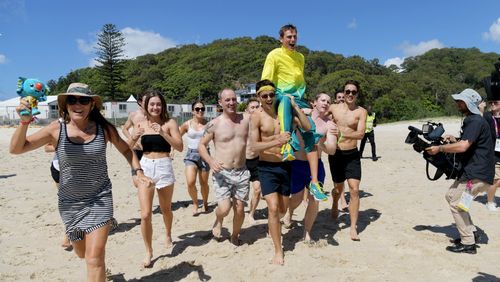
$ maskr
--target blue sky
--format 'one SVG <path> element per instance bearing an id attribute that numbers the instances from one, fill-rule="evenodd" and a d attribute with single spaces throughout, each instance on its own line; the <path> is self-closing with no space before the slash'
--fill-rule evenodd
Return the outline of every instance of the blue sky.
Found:
<path id="1" fill-rule="evenodd" d="M 304 45 L 313 50 L 326 50 L 346 56 L 359 55 L 368 59 L 378 58 L 381 63 L 399 63 L 406 57 L 418 55 L 432 48 L 453 47 L 465 48 L 476 47 L 482 51 L 500 53 L 500 3 L 496 0 L 467 1 L 463 0 L 447 1 L 376 1 L 372 0 L 326 1 L 224 1 L 220 0 L 202 1 L 130 1 L 124 0 L 94 1 L 40 1 L 0 0 L 0 100 L 17 96 L 15 92 L 18 76 L 37 78 L 46 81 L 66 75 L 69 71 L 91 65 L 95 56 L 93 46 L 96 40 L 96 35 L 104 24 L 113 22 L 124 34 L 127 42 L 126 53 L 129 59 L 147 53 L 155 53 L 177 45 L 194 43 L 199 44 L 211 43 L 214 39 L 264 35 L 277 37 L 277 32 L 282 24 L 293 23 L 299 28 L 299 45 Z"/>

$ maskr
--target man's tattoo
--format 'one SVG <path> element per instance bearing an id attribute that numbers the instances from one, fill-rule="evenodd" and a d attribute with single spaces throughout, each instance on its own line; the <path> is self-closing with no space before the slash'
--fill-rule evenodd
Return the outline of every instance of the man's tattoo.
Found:
<path id="1" fill-rule="evenodd" d="M 212 122 L 209 122 L 206 126 L 204 131 L 203 133 L 203 137 L 207 135 L 207 134 L 211 134 L 212 133 L 212 129 L 214 125 Z"/>

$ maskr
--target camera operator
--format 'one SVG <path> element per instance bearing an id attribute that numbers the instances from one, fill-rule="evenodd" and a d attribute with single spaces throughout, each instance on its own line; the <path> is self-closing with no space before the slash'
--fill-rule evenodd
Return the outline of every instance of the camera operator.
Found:
<path id="1" fill-rule="evenodd" d="M 462 161 L 463 169 L 446 194 L 446 199 L 448 202 L 458 230 L 460 235 L 460 239 L 455 240 L 455 244 L 446 248 L 450 252 L 476 254 L 475 235 L 476 229 L 468 212 L 468 208 L 463 208 L 462 198 L 464 193 L 468 193 L 475 197 L 478 193 L 488 190 L 489 185 L 493 184 L 494 172 L 494 157 L 492 140 L 489 126 L 486 121 L 481 115 L 478 106 L 482 99 L 480 95 L 475 91 L 471 89 L 465 89 L 459 94 L 451 95 L 455 101 L 458 109 L 465 117 L 463 121 L 460 140 L 448 135 L 444 139 L 452 143 L 438 146 L 432 146 L 426 149 L 429 154 L 434 155 L 440 152 L 449 153 L 462 153 Z"/>

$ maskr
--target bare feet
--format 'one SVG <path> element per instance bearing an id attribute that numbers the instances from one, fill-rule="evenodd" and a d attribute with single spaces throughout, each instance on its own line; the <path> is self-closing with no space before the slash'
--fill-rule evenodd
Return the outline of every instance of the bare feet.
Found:
<path id="1" fill-rule="evenodd" d="M 212 230 L 212 233 L 215 240 L 219 241 L 221 240 L 221 236 L 222 222 L 220 222 L 216 220 L 214 223 Z"/>
<path id="2" fill-rule="evenodd" d="M 252 226 L 256 224 L 257 223 L 254 217 L 254 214 L 249 214 L 248 219 L 247 219 L 250 225 L 252 225 Z"/>
<path id="3" fill-rule="evenodd" d="M 152 267 L 152 261 L 153 255 L 152 251 L 148 252 L 147 252 L 143 261 L 143 266 L 144 268 L 148 268 Z"/>
<path id="4" fill-rule="evenodd" d="M 168 249 L 173 247 L 173 242 L 171 237 L 169 236 L 167 236 L 166 239 L 166 248 Z"/>
<path id="5" fill-rule="evenodd" d="M 61 246 L 64 250 L 68 251 L 70 251 L 74 248 L 73 247 L 66 234 L 65 235 L 64 233 L 63 238 L 61 242 Z"/>
<path id="6" fill-rule="evenodd" d="M 208 213 L 209 211 L 209 209 L 208 202 L 204 202 L 203 205 L 203 212 Z"/>
<path id="7" fill-rule="evenodd" d="M 198 208 L 197 205 L 194 205 L 193 207 L 192 216 L 195 217 L 199 215 L 200 213 Z"/>
<path id="8" fill-rule="evenodd" d="M 290 229 L 292 224 L 292 218 L 291 220 L 292 215 L 289 209 L 285 215 L 282 220 L 283 222 L 283 227 L 287 229 Z"/>
<path id="9" fill-rule="evenodd" d="M 235 236 L 231 236 L 230 241 L 234 246 L 239 246 L 243 243 L 242 242 L 238 237 L 239 236 L 233 237 Z"/>
<path id="10" fill-rule="evenodd" d="M 281 252 L 275 253 L 275 254 L 271 261 L 271 264 L 280 265 L 284 265 L 284 255 L 282 250 Z"/>
<path id="11" fill-rule="evenodd" d="M 350 231 L 351 240 L 354 241 L 360 241 L 360 239 L 357 232 L 355 228 L 351 228 Z"/>

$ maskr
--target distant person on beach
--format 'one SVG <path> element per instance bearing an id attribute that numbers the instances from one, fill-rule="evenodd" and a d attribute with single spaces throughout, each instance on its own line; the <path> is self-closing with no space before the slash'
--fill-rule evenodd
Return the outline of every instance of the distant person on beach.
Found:
<path id="1" fill-rule="evenodd" d="M 248 219 L 251 225 L 256 224 L 255 217 L 255 213 L 259 202 L 261 197 L 261 186 L 259 178 L 258 169 L 259 156 L 258 153 L 252 151 L 251 146 L 249 146 L 250 138 L 247 139 L 246 156 L 246 165 L 250 173 L 250 179 L 252 190 L 249 207 L 249 215 Z M 249 119 L 252 114 L 260 108 L 260 101 L 256 98 L 253 97 L 248 100 L 247 106 L 245 110 L 245 115 L 247 115 Z"/>
<path id="2" fill-rule="evenodd" d="M 59 164 L 59 160 L 56 154 L 55 153 L 51 162 L 51 166 L 50 169 L 52 178 L 55 183 L 57 188 L 59 189 L 60 173 Z M 72 251 L 72 246 L 70 241 L 65 231 L 64 230 L 63 237 L 63 238 L 61 242 L 61 247 L 68 251 Z M 51 144 L 46 144 L 44 147 L 45 152 L 50 153 L 55 152 L 55 147 Z"/>
<path id="3" fill-rule="evenodd" d="M 136 111 L 130 113 L 122 129 L 122 133 L 123 133 L 129 142 L 132 137 L 129 130 L 139 123 L 145 121 L 146 117 L 146 112 L 144 107 L 145 93 L 146 92 L 142 92 L 137 95 L 137 103 L 139 106 Z M 136 142 L 133 149 L 137 155 L 139 160 L 142 158 L 143 151 L 140 142 Z"/>
<path id="4" fill-rule="evenodd" d="M 196 179 L 198 175 L 203 205 L 203 211 L 208 213 L 208 203 L 209 189 L 208 180 L 210 168 L 207 162 L 202 159 L 198 151 L 198 146 L 203 134 L 207 121 L 204 116 L 206 108 L 204 103 L 200 101 L 192 102 L 192 119 L 185 122 L 180 126 L 180 132 L 181 136 L 186 134 L 186 139 L 188 150 L 184 159 L 186 181 L 188 188 L 188 192 L 193 204 L 193 216 L 199 215 L 198 200 L 198 196 L 196 186 Z"/>
<path id="5" fill-rule="evenodd" d="M 153 180 L 148 186 L 138 185 L 138 195 L 141 213 L 141 232 L 146 250 L 146 255 L 143 261 L 143 267 L 150 267 L 153 256 L 152 239 L 153 230 L 152 227 L 152 207 L 154 194 L 156 189 L 161 212 L 166 230 L 165 244 L 167 248 L 171 248 L 173 245 L 171 232 L 172 228 L 173 215 L 171 205 L 175 179 L 170 153 L 173 148 L 178 151 L 183 151 L 183 145 L 178 126 L 176 120 L 169 117 L 165 100 L 162 93 L 157 90 L 147 90 L 144 96 L 146 97 L 144 102 L 146 119 L 136 124 L 129 144 L 132 148 L 139 139 L 143 150 L 143 155 L 140 162 L 141 166 L 144 170 L 144 174 Z"/>
<path id="6" fill-rule="evenodd" d="M 352 241 L 360 241 L 357 231 L 357 225 L 360 201 L 359 196 L 359 186 L 361 178 L 361 167 L 360 156 L 357 147 L 357 142 L 363 138 L 365 131 L 367 113 L 365 109 L 357 105 L 357 97 L 361 90 L 358 82 L 353 80 L 348 80 L 344 85 L 345 103 L 334 104 L 329 107 L 333 117 L 333 121 L 337 124 L 339 130 L 338 147 L 335 155 L 329 155 L 330 168 L 335 187 L 332 191 L 333 199 L 331 214 L 333 219 L 337 221 L 338 215 L 338 202 L 340 195 L 344 190 L 344 181 L 347 180 L 350 195 L 349 212 L 351 224 L 350 229 L 350 236 Z"/>
<path id="7" fill-rule="evenodd" d="M 303 109 L 309 108 L 309 102 L 304 98 L 306 86 L 304 75 L 304 56 L 296 50 L 297 44 L 297 28 L 290 24 L 281 27 L 279 32 L 280 40 L 282 46 L 273 50 L 267 55 L 260 80 L 270 80 L 276 87 L 276 104 L 280 127 L 280 132 L 287 132 L 291 134 L 290 141 L 282 146 L 280 153 L 281 153 L 284 161 L 290 161 L 295 159 L 294 152 L 299 150 L 297 137 L 293 132 L 293 110 L 291 106 L 290 96 L 294 97 L 296 105 Z M 311 181 L 308 185 L 309 192 L 314 195 L 316 199 L 326 201 L 328 197 L 324 193 L 322 185 L 318 180 L 318 156 L 315 145 L 321 137 L 315 130 L 313 121 L 309 119 L 312 134 L 307 134 L 304 140 L 304 145 L 312 176 Z"/>
<path id="8" fill-rule="evenodd" d="M 490 111 L 484 112 L 483 117 L 485 118 L 489 125 L 494 148 L 495 162 L 495 172 L 494 183 L 488 188 L 487 195 L 487 201 L 486 206 L 488 210 L 494 212 L 499 210 L 495 201 L 495 195 L 496 191 L 500 185 L 500 97 L 493 97 L 489 99 L 488 103 L 490 107 Z"/>
<path id="9" fill-rule="evenodd" d="M 292 222 L 293 211 L 298 207 L 304 198 L 304 194 L 308 196 L 306 204 L 307 208 L 304 217 L 304 231 L 302 239 L 307 243 L 312 242 L 311 233 L 312 228 L 318 213 L 319 204 L 310 193 L 305 193 L 305 188 L 311 179 L 311 175 L 304 149 L 296 152 L 296 160 L 291 162 L 291 195 L 288 212 L 283 219 L 285 226 L 290 226 Z M 336 126 L 331 120 L 328 110 L 331 103 L 331 99 L 329 95 L 324 93 L 319 93 L 316 97 L 312 114 L 312 118 L 316 126 L 316 130 L 325 136 L 318 142 L 319 166 L 318 176 L 319 181 L 323 182 L 325 178 L 325 171 L 323 163 L 321 160 L 321 153 L 325 152 L 330 155 L 334 155 L 337 147 L 337 140 L 338 130 Z M 302 135 L 298 132 L 301 149 L 304 145 Z"/>
<path id="10" fill-rule="evenodd" d="M 335 100 L 334 104 L 346 103 L 345 102 L 345 95 L 343 91 L 343 89 L 338 91 L 337 92 L 335 95 Z"/>
<path id="11" fill-rule="evenodd" d="M 147 184 L 150 180 L 144 176 L 137 157 L 119 135 L 115 127 L 101 115 L 102 101 L 100 97 L 91 93 L 89 88 L 86 84 L 78 83 L 71 83 L 66 92 L 58 95 L 59 116 L 63 118 L 64 122 L 55 121 L 31 135 L 25 136 L 33 116 L 19 114 L 21 110 L 29 109 L 29 104 L 23 97 L 16 109 L 22 122 L 11 137 L 10 153 L 17 154 L 29 152 L 47 144 L 52 144 L 56 149 L 60 167 L 59 198 L 59 211 L 66 228 L 66 232 L 78 257 L 85 258 L 87 269 L 87 281 L 105 281 L 106 277 L 105 256 L 105 248 L 109 231 L 116 225 L 116 221 L 113 217 L 113 203 L 111 185 L 107 170 L 106 151 L 106 142 L 111 142 L 128 161 L 132 169 L 132 174 L 139 179 L 136 183 Z"/>
<path id="12" fill-rule="evenodd" d="M 249 185 L 250 173 L 246 166 L 246 160 L 245 156 L 249 127 L 249 119 L 242 114 L 237 113 L 237 103 L 235 91 L 227 88 L 218 93 L 218 101 L 223 110 L 222 114 L 207 124 L 204 134 L 200 142 L 198 149 L 201 156 L 210 166 L 213 171 L 213 184 L 215 195 L 218 205 L 215 211 L 216 219 L 212 231 L 213 235 L 216 240 L 222 240 L 221 235 L 223 220 L 228 215 L 232 208 L 234 212 L 233 221 L 233 228 L 230 240 L 236 246 L 240 245 L 239 236 L 244 219 L 244 208 L 249 192 Z M 207 149 L 210 141 L 214 141 L 215 151 L 214 157 L 210 155 Z"/>
<path id="13" fill-rule="evenodd" d="M 280 132 L 279 121 L 278 116 L 275 110 L 275 94 L 276 90 L 274 84 L 268 80 L 263 80 L 258 82 L 256 86 L 257 96 L 261 103 L 261 108 L 252 114 L 250 126 L 250 145 L 253 151 L 259 153 L 259 163 L 258 168 L 261 185 L 262 195 L 266 201 L 268 208 L 268 227 L 274 246 L 274 254 L 271 263 L 280 265 L 284 264 L 284 256 L 281 239 L 281 227 L 280 220 L 287 211 L 290 193 L 291 162 L 283 162 L 282 154 L 280 150 L 281 146 L 289 141 L 290 137 L 290 132 Z M 294 115 L 294 123 L 298 124 L 305 131 L 310 130 L 310 124 L 308 118 L 295 103 L 293 97 L 289 95 Z"/>
<path id="14" fill-rule="evenodd" d="M 372 158 L 372 161 L 377 161 L 378 159 L 377 155 L 376 154 L 376 148 L 374 131 L 374 127 L 376 127 L 376 113 L 372 111 L 372 109 L 371 105 L 367 107 L 367 114 L 366 125 L 365 134 L 362 140 L 361 139 L 360 150 L 360 154 L 361 158 L 363 157 L 363 153 L 365 145 L 368 139 L 371 147 Z"/>
<path id="15" fill-rule="evenodd" d="M 475 254 L 477 252 L 476 248 L 477 238 L 477 230 L 472 221 L 469 211 L 472 200 L 478 193 L 485 192 L 493 184 L 495 175 L 495 158 L 493 142 L 490 131 L 490 127 L 486 120 L 481 116 L 478 106 L 482 99 L 480 95 L 474 90 L 470 89 L 465 89 L 461 93 L 451 95 L 456 103 L 457 108 L 465 117 L 462 124 L 460 140 L 450 135 L 444 135 L 444 140 L 451 143 L 437 146 L 431 146 L 425 150 L 432 156 L 440 152 L 445 153 L 460 153 L 463 167 L 461 173 L 450 187 L 446 195 L 446 199 L 449 203 L 450 209 L 460 236 L 455 240 L 453 245 L 446 248 L 450 252 Z"/>

